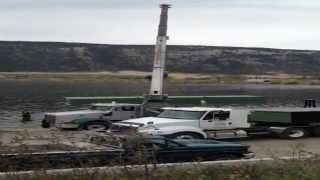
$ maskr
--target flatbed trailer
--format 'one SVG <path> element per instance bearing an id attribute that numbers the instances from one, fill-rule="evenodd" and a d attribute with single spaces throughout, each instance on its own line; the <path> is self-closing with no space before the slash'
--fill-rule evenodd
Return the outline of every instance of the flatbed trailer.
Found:
<path id="1" fill-rule="evenodd" d="M 156 100 L 152 99 L 148 99 L 148 97 L 144 96 L 123 96 L 115 97 L 117 96 L 95 97 L 65 97 L 67 103 L 75 105 L 79 104 L 102 103 L 109 103 L 113 102 L 124 103 L 138 103 L 140 104 L 145 102 L 146 100 L 151 102 L 153 101 L 164 102 L 173 105 L 197 104 L 199 104 L 202 100 L 208 104 L 262 104 L 266 102 L 266 98 L 262 96 L 240 95 L 217 95 L 215 96 L 166 96 L 162 99 L 158 99 Z"/>
<path id="2" fill-rule="evenodd" d="M 247 121 L 250 125 L 249 127 L 231 129 L 215 130 L 207 130 L 208 138 L 222 140 L 234 140 L 247 138 L 262 137 L 277 137 L 291 139 L 296 139 L 311 136 L 320 136 L 320 108 L 273 108 L 271 109 L 261 109 L 253 110 L 249 113 Z"/>
<path id="3" fill-rule="evenodd" d="M 264 109 L 254 110 L 249 114 L 247 122 L 251 124 L 250 128 L 245 129 L 249 134 L 253 135 L 258 133 L 262 133 L 279 136 L 283 138 L 290 138 L 294 139 L 299 138 L 310 136 L 320 136 L 320 108 L 278 108 L 276 109 Z"/>

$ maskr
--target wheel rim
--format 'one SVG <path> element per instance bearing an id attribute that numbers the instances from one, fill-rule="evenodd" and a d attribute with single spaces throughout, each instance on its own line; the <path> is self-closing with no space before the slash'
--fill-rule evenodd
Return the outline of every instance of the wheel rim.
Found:
<path id="1" fill-rule="evenodd" d="M 289 133 L 289 137 L 296 138 L 303 137 L 304 136 L 304 132 L 301 130 L 291 130 Z"/>
<path id="2" fill-rule="evenodd" d="M 93 125 L 88 125 L 87 128 L 89 130 L 96 130 L 101 129 L 105 129 L 107 128 L 103 125 L 97 124 L 91 124 Z"/>

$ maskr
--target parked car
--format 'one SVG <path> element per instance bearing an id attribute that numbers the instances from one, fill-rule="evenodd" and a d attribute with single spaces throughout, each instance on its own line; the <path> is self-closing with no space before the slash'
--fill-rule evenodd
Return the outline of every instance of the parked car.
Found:
<path id="1" fill-rule="evenodd" d="M 139 137 L 133 136 L 135 137 L 127 138 L 123 144 L 127 157 L 129 157 L 137 151 L 143 146 L 144 154 L 148 159 L 152 159 L 159 163 L 185 162 L 200 161 L 220 160 L 237 159 L 246 158 L 250 158 L 255 157 L 253 153 L 249 151 L 249 146 L 247 145 L 237 143 L 223 142 L 214 140 L 176 139 L 169 139 L 162 136 L 153 136 Z"/>
<path id="2" fill-rule="evenodd" d="M 249 151 L 249 146 L 244 144 L 227 142 L 212 140 L 183 139 L 171 139 L 161 136 L 154 136 L 126 135 L 120 138 L 122 140 L 118 141 L 111 140 L 107 138 L 106 142 L 98 141 L 99 144 L 105 144 L 110 147 L 110 146 L 114 147 L 118 146 L 121 153 L 122 161 L 132 164 L 137 164 L 141 163 L 141 158 L 145 161 L 152 161 L 158 163 L 186 162 L 199 161 L 224 160 L 233 159 L 250 158 L 254 157 L 254 153 Z M 141 157 L 137 158 L 140 153 Z M 102 137 L 99 135 L 98 139 Z"/>

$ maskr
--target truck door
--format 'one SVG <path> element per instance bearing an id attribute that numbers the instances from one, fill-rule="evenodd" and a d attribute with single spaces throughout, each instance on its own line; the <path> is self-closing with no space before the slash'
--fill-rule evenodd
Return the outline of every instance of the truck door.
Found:
<path id="1" fill-rule="evenodd" d="M 215 112 L 214 113 L 214 120 L 213 118 L 214 125 L 214 129 L 229 129 L 233 127 L 232 122 L 230 118 L 230 111 L 217 111 Z"/>
<path id="2" fill-rule="evenodd" d="M 213 117 L 214 119 L 214 112 L 212 111 L 210 112 L 208 112 L 200 121 L 200 127 L 205 130 L 209 130 L 213 128 L 214 126 Z"/>
<path id="3" fill-rule="evenodd" d="M 136 110 L 134 106 L 123 106 L 119 107 L 116 107 L 113 109 L 112 118 L 111 120 L 117 121 L 131 119 L 136 117 Z"/>
<path id="4" fill-rule="evenodd" d="M 200 127 L 205 130 L 226 129 L 230 129 L 232 127 L 232 123 L 230 119 L 230 111 L 210 111 L 212 112 L 208 112 L 200 121 Z"/>

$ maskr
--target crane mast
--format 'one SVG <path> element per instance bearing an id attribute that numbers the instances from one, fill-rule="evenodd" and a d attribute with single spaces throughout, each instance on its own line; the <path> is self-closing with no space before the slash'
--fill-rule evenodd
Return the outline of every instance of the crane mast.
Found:
<path id="1" fill-rule="evenodd" d="M 164 96 L 163 91 L 163 87 L 164 71 L 165 67 L 166 51 L 166 45 L 167 41 L 169 38 L 167 35 L 167 28 L 168 14 L 168 10 L 171 6 L 168 4 L 162 4 L 160 5 L 161 11 L 160 20 L 155 48 L 154 62 L 153 67 L 152 77 L 150 90 L 149 95 L 154 98 L 159 99 L 163 99 Z"/>

